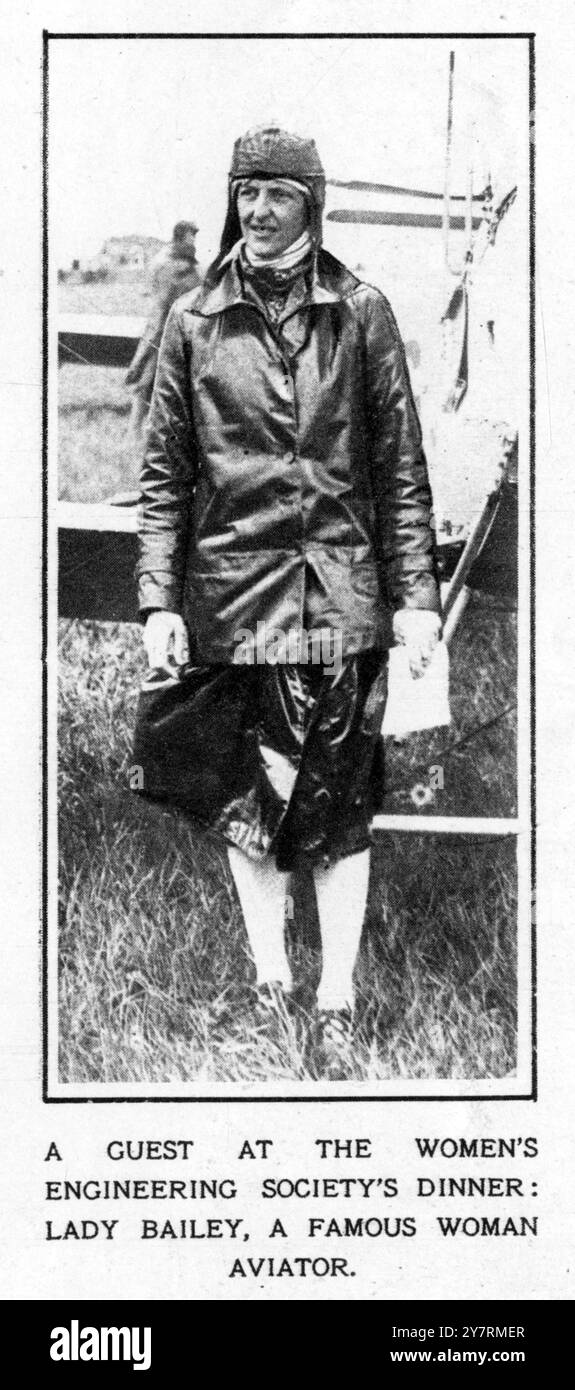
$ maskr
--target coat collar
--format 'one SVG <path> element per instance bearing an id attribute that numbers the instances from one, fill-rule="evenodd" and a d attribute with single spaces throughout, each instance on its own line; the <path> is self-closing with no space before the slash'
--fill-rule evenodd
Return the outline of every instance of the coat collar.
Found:
<path id="1" fill-rule="evenodd" d="M 360 282 L 346 267 L 328 252 L 320 250 L 315 263 L 310 294 L 301 307 L 310 304 L 330 304 L 337 303 L 346 298 L 356 289 Z M 201 290 L 194 293 L 194 301 L 189 311 L 203 316 L 212 316 L 230 308 L 252 302 L 245 296 L 235 260 L 226 266 L 225 271 L 215 285 L 205 285 Z"/>

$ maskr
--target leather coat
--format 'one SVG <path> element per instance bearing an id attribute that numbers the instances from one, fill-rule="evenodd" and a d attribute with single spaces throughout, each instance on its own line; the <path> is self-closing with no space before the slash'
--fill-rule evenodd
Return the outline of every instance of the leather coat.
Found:
<path id="1" fill-rule="evenodd" d="M 320 249 L 312 279 L 288 300 L 279 330 L 274 329 L 262 309 L 249 295 L 236 259 L 229 262 L 219 280 L 180 298 L 172 308 L 162 341 L 143 465 L 138 574 L 141 611 L 164 609 L 183 613 L 202 662 L 237 660 L 238 633 L 262 623 L 282 630 L 339 631 L 344 656 L 390 643 L 392 610 L 408 607 L 440 611 L 428 475 L 402 343 L 388 300 L 377 290 L 361 282 L 329 254 Z"/>

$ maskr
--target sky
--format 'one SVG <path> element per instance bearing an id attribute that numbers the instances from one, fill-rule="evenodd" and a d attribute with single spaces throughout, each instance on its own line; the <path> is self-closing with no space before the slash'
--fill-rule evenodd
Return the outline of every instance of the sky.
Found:
<path id="1" fill-rule="evenodd" d="M 469 164 L 473 163 L 475 188 L 482 188 L 488 171 L 503 191 L 526 176 L 527 120 L 527 46 L 524 40 L 362 39 L 189 39 L 51 40 L 49 56 L 49 221 L 53 256 L 60 267 L 96 254 L 107 236 L 140 233 L 168 239 L 175 220 L 192 218 L 199 223 L 198 255 L 205 263 L 217 250 L 225 211 L 226 180 L 234 139 L 249 127 L 272 120 L 315 139 L 328 176 L 384 181 L 440 190 L 444 179 L 449 49 L 455 49 L 453 144 L 453 187 L 464 192 Z"/>

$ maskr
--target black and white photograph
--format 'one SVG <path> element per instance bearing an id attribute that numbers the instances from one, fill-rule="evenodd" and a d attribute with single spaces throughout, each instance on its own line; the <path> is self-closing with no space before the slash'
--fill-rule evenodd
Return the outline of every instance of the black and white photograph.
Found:
<path id="1" fill-rule="evenodd" d="M 532 406 L 532 42 L 523 34 L 51 35 L 45 44 L 46 450 L 46 627 L 47 1097 L 87 1099 L 530 1097 L 533 1089 L 530 693 Z"/>
<path id="2" fill-rule="evenodd" d="M 517 0 L 512 8 L 439 0 L 223 0 L 117 0 L 112 8 L 76 0 L 34 0 L 5 21 L 0 59 L 5 209 L 0 224 L 1 647 L 0 802 L 2 1193 L 2 1293 L 11 1306 L 11 1338 L 42 1383 L 93 1362 L 107 1375 L 138 1369 L 162 1383 L 190 1368 L 190 1302 L 382 1301 L 380 1363 L 517 1363 L 538 1372 L 568 1338 L 573 1264 L 573 901 L 573 466 L 573 17 L 563 0 Z"/>

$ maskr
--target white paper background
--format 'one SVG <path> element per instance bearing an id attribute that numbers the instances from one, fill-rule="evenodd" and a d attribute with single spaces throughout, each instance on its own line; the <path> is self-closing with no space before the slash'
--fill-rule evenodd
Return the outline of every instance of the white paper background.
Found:
<path id="1" fill-rule="evenodd" d="M 46 1177 L 120 1176 L 103 1155 L 110 1138 L 194 1137 L 198 1149 L 189 1173 L 230 1175 L 244 1137 L 275 1139 L 272 1159 L 235 1165 L 239 1182 L 249 1190 L 232 1212 L 250 1221 L 250 1254 L 346 1254 L 357 1273 L 355 1280 L 267 1280 L 264 1296 L 274 1299 L 502 1298 L 571 1298 L 574 1247 L 573 950 L 572 812 L 573 750 L 572 574 L 573 566 L 573 333 L 572 276 L 573 21 L 566 4 L 481 6 L 482 29 L 537 32 L 538 455 L 538 740 L 539 794 L 538 879 L 540 1099 L 532 1102 L 241 1105 L 42 1105 L 40 1097 L 40 850 L 41 228 L 41 30 L 97 30 L 380 31 L 477 31 L 477 5 L 419 5 L 345 4 L 163 5 L 143 3 L 101 5 L 30 5 L 4 24 L 2 97 L 5 204 L 1 235 L 2 332 L 0 387 L 3 484 L 0 508 L 3 686 L 0 736 L 2 815 L 2 1095 L 3 1293 L 6 1298 L 250 1299 L 262 1296 L 257 1280 L 228 1280 L 235 1245 L 222 1242 L 142 1242 L 136 1238 L 145 1203 L 121 1211 L 126 1235 L 120 1243 L 45 1243 L 42 1191 Z M 539 1136 L 540 1159 L 532 1163 L 493 1163 L 489 1169 L 536 1180 L 540 1196 L 521 1208 L 540 1217 L 538 1240 L 440 1240 L 433 1230 L 434 1208 L 412 1197 L 414 1176 L 428 1169 L 414 1159 L 413 1135 Z M 405 1191 L 389 1212 L 419 1217 L 420 1234 L 413 1240 L 337 1242 L 304 1241 L 306 1203 L 252 1204 L 255 1184 L 276 1169 L 286 1174 L 397 1175 Z M 371 1136 L 375 1158 L 368 1162 L 318 1163 L 315 1138 Z M 277 1213 L 293 1231 L 288 1251 L 264 1240 Z M 57 1141 L 66 1163 L 43 1163 L 50 1140 Z M 457 1172 L 443 1162 L 436 1173 Z"/>

